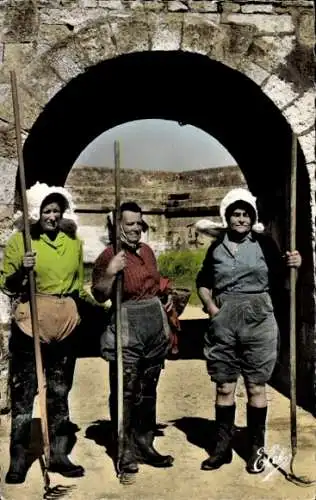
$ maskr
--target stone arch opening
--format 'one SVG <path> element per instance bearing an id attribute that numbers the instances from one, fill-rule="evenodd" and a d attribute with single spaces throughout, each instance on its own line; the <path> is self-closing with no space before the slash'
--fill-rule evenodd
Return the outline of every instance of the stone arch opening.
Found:
<path id="1" fill-rule="evenodd" d="M 254 82 L 242 74 L 206 56 L 178 51 L 156 51 L 125 54 L 99 63 L 73 79 L 53 97 L 36 120 L 24 144 L 24 155 L 27 187 L 37 181 L 63 185 L 78 155 L 90 142 L 103 132 L 120 124 L 138 119 L 159 118 L 191 124 L 210 134 L 220 141 L 236 160 L 244 175 L 250 189 L 258 198 L 260 216 L 263 222 L 270 225 L 283 249 L 288 246 L 289 181 L 291 142 L 291 128 L 279 110 Z M 303 154 L 299 146 L 298 151 L 298 178 L 299 190 L 298 205 L 299 223 L 297 229 L 298 246 L 305 257 L 299 285 L 300 323 L 298 327 L 299 341 L 305 346 L 299 352 L 304 369 L 300 374 L 304 385 L 304 378 L 312 379 L 313 364 L 314 320 L 313 276 L 310 271 L 313 267 L 309 178 Z M 284 363 L 286 367 L 288 352 L 288 337 L 285 332 Z M 311 391 L 301 390 L 303 399 L 310 400 L 312 393 L 312 382 Z M 287 371 L 283 378 L 287 382 Z"/>

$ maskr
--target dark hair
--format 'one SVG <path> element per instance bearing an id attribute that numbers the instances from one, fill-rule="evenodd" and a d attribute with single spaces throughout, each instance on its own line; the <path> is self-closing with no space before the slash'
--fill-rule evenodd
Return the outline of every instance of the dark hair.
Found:
<path id="1" fill-rule="evenodd" d="M 69 204 L 67 200 L 62 194 L 58 193 L 50 193 L 42 202 L 40 208 L 40 213 L 42 213 L 43 208 L 48 205 L 52 203 L 56 203 L 59 205 L 61 212 L 62 215 L 69 206 Z"/>
<path id="2" fill-rule="evenodd" d="M 142 214 L 142 210 L 140 206 L 135 202 L 129 201 L 131 202 L 125 202 L 121 204 L 120 209 L 120 214 L 122 217 L 122 213 L 125 211 L 129 211 Z M 147 223 L 143 220 L 142 221 L 142 231 L 145 232 L 147 231 L 149 227 Z"/>
<path id="3" fill-rule="evenodd" d="M 121 204 L 120 209 L 120 214 L 121 214 L 125 211 L 129 211 L 137 213 L 142 213 L 142 210 L 140 206 L 135 202 L 125 202 Z"/>
<path id="4" fill-rule="evenodd" d="M 225 217 L 228 224 L 229 220 L 233 213 L 237 208 L 241 208 L 245 210 L 248 214 L 251 220 L 252 225 L 255 223 L 257 218 L 255 209 L 254 208 L 251 204 L 243 200 L 238 200 L 228 206 L 225 212 Z"/>

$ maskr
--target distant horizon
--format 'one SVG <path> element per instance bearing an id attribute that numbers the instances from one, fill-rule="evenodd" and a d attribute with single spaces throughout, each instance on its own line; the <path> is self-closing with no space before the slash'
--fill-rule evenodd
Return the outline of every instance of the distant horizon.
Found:
<path id="1" fill-rule="evenodd" d="M 74 162 L 73 167 L 79 164 L 89 167 L 112 168 L 103 165 L 114 165 L 114 141 L 120 141 L 120 148 L 121 168 L 125 170 L 132 169 L 148 171 L 173 171 L 178 172 L 202 170 L 210 168 L 232 167 L 237 165 L 236 161 L 217 139 L 202 130 L 190 125 L 181 126 L 178 122 L 158 119 L 148 119 L 124 123 L 104 132 L 92 141 L 80 154 Z"/>
<path id="2" fill-rule="evenodd" d="M 182 170 L 173 171 L 160 169 L 154 170 L 138 168 L 121 168 L 121 171 L 131 171 L 129 170 L 137 171 L 150 172 L 150 171 L 154 172 L 159 171 L 157 172 L 172 173 L 176 174 L 179 173 L 188 173 L 192 172 L 213 170 L 220 169 L 226 169 L 233 168 L 240 169 L 240 168 L 237 163 L 233 165 L 216 166 L 208 167 L 196 168 L 193 170 L 186 170 L 180 171 Z M 95 168 L 107 170 L 112 170 L 115 168 L 101 165 L 92 165 L 94 164 L 86 165 L 77 163 L 75 164 L 74 164 L 72 168 Z"/>

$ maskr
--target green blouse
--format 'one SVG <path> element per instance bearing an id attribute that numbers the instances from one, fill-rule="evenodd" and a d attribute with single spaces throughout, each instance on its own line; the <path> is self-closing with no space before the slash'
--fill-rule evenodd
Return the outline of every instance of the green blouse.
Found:
<path id="1" fill-rule="evenodd" d="M 34 267 L 36 284 L 36 289 L 38 293 L 52 294 L 68 294 L 77 291 L 84 296 L 86 295 L 83 289 L 84 277 L 83 256 L 82 241 L 77 238 L 72 238 L 61 230 L 53 242 L 45 233 L 40 235 L 38 239 L 31 239 L 32 249 L 36 254 L 35 258 L 36 262 Z M 3 266 L 1 281 L 1 288 L 6 292 L 6 279 L 21 268 L 25 251 L 24 248 L 23 236 L 21 232 L 15 232 L 9 239 L 4 251 Z"/>

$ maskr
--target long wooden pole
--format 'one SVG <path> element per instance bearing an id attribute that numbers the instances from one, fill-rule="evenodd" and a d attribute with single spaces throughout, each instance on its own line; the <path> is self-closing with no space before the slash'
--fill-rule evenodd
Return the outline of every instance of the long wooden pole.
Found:
<path id="1" fill-rule="evenodd" d="M 294 474 L 294 464 L 297 453 L 297 386 L 296 365 L 297 361 L 296 350 L 296 291 L 297 269 L 292 267 L 290 269 L 290 421 L 291 443 L 291 452 L 290 473 L 287 478 L 299 486 L 309 486 L 315 484 L 315 480 Z M 293 252 L 296 248 L 297 205 L 297 137 L 295 133 L 292 133 L 291 162 L 290 187 L 290 250 Z"/>
<path id="2" fill-rule="evenodd" d="M 123 365 L 122 342 L 121 304 L 122 294 L 122 273 L 119 273 L 116 279 L 115 286 L 115 307 L 116 329 L 116 345 L 117 367 L 117 416 L 118 418 L 117 423 L 118 453 L 117 468 L 119 476 L 120 476 L 119 464 L 123 453 L 124 435 L 123 414 Z M 121 250 L 120 209 L 121 200 L 120 191 L 120 145 L 118 141 L 115 141 L 114 145 L 115 167 L 115 253 L 117 253 Z"/>
<path id="3" fill-rule="evenodd" d="M 290 270 L 290 392 L 291 436 L 292 460 L 293 461 L 297 452 L 297 424 L 296 401 L 296 284 L 297 272 L 296 268 L 291 267 Z M 292 137 L 291 162 L 291 175 L 290 206 L 290 250 L 293 251 L 296 249 L 296 216 L 297 194 L 297 137 L 293 132 Z"/>
<path id="4" fill-rule="evenodd" d="M 50 482 L 47 469 L 49 465 L 50 453 L 46 400 L 46 384 L 44 374 L 41 354 L 39 330 L 37 309 L 36 296 L 35 276 L 33 269 L 28 269 L 28 277 L 30 300 L 30 306 L 33 336 L 34 342 L 35 358 L 38 390 L 40 413 L 41 426 L 43 441 L 43 448 L 45 460 L 43 473 L 45 486 L 48 490 Z M 28 216 L 28 208 L 26 190 L 25 173 L 22 149 L 21 132 L 20 113 L 19 96 L 16 75 L 15 71 L 10 71 L 14 116 L 15 120 L 16 138 L 20 184 L 22 199 L 24 229 L 24 242 L 26 252 L 32 252 L 31 238 Z"/>

